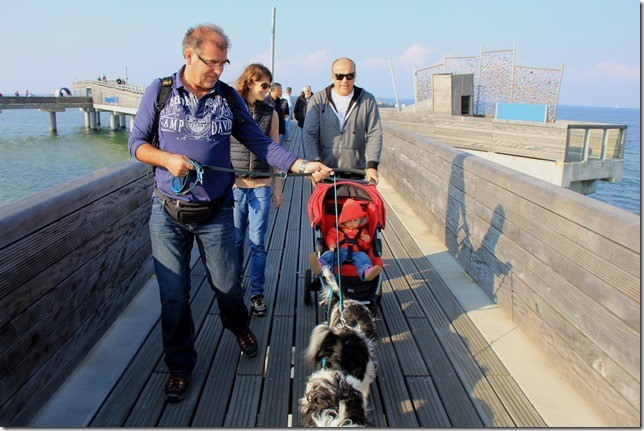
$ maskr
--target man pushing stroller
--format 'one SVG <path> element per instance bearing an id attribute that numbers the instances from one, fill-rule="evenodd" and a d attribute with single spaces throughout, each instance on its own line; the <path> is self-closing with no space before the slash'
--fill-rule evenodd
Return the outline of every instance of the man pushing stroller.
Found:
<path id="1" fill-rule="evenodd" d="M 316 251 L 309 255 L 309 262 L 315 275 L 320 275 L 323 266 L 333 267 L 338 261 L 337 253 L 339 253 L 339 259 L 341 263 L 347 262 L 352 264 L 356 267 L 359 278 L 364 281 L 371 281 L 381 273 L 382 269 L 381 265 L 374 265 L 366 252 L 371 246 L 372 238 L 366 228 L 369 222 L 367 214 L 360 203 L 354 199 L 347 199 L 343 206 L 338 222 L 339 230 L 334 227 L 330 228 L 325 238 L 325 243 L 328 249 L 318 258 Z"/>

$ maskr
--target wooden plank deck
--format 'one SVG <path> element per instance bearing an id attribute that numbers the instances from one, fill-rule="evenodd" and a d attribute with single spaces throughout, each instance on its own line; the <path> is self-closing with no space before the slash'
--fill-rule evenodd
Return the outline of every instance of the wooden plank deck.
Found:
<path id="1" fill-rule="evenodd" d="M 268 311 L 265 317 L 251 317 L 251 327 L 259 341 L 259 354 L 252 359 L 241 355 L 233 336 L 222 328 L 216 301 L 207 281 L 202 261 L 197 260 L 192 269 L 192 307 L 197 337 L 198 362 L 186 398 L 178 404 L 165 403 L 163 390 L 168 374 L 163 360 L 159 320 L 153 328 L 90 422 L 90 427 L 280 427 L 297 426 L 299 422 L 298 400 L 303 394 L 307 377 L 314 371 L 305 365 L 302 356 L 313 327 L 321 321 L 323 312 L 317 304 L 304 305 L 304 272 L 308 267 L 307 256 L 313 249 L 313 236 L 306 211 L 311 189 L 310 182 L 299 177 L 290 177 L 284 183 L 284 203 L 280 209 L 272 209 L 268 234 L 268 255 L 266 289 Z M 383 232 L 383 294 L 376 322 L 379 333 L 377 353 L 378 377 L 372 386 L 370 401 L 374 423 L 378 427 L 479 427 L 483 426 L 524 427 L 546 426 L 543 421 L 437 274 L 393 211 L 388 211 L 387 227 Z M 290 145 L 293 151 L 302 154 L 299 128 L 293 124 Z"/>

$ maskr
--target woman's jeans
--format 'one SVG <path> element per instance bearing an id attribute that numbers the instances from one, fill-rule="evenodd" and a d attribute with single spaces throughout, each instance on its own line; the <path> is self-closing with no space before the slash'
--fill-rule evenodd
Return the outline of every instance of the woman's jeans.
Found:
<path id="1" fill-rule="evenodd" d="M 250 276 L 250 291 L 251 297 L 264 293 L 266 257 L 265 243 L 272 193 L 272 186 L 265 186 L 256 188 L 234 188 L 235 205 L 234 210 L 235 238 L 235 245 L 237 249 L 239 265 L 239 277 L 241 281 L 244 271 L 243 265 L 244 259 L 244 244 L 247 231 L 249 240 L 250 252 L 249 272 Z"/>
<path id="2" fill-rule="evenodd" d="M 364 276 L 364 271 L 368 268 L 373 266 L 370 258 L 367 253 L 360 251 L 353 251 L 353 265 L 356 266 L 359 278 L 363 281 L 365 281 Z M 335 251 L 327 251 L 322 254 L 319 259 L 323 266 L 329 266 L 332 268 L 337 265 L 338 257 L 336 253 L 338 249 Z M 347 247 L 339 248 L 340 254 L 340 262 L 345 262 L 348 252 Z"/>
<path id="3" fill-rule="evenodd" d="M 153 198 L 151 215 L 149 223 L 153 259 L 160 293 L 161 305 L 162 334 L 166 365 L 172 374 L 188 375 L 193 371 L 197 358 L 197 353 L 194 347 L 195 331 L 190 305 L 190 262 L 193 243 L 195 239 L 206 268 L 206 273 L 216 297 L 223 326 L 239 336 L 248 326 L 249 313 L 244 303 L 242 290 L 237 274 L 238 261 L 234 241 L 233 208 L 232 201 L 225 202 L 212 220 L 202 224 L 181 224 L 168 215 L 156 194 Z"/>

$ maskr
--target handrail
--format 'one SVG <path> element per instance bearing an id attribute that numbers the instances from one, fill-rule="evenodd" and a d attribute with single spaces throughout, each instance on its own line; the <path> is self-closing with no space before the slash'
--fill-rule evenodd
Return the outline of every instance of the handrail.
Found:
<path id="1" fill-rule="evenodd" d="M 108 81 L 86 80 L 82 80 L 80 81 L 73 81 L 72 85 L 75 86 L 88 85 L 100 87 L 118 89 L 118 90 L 127 91 L 138 94 L 143 94 L 146 87 L 142 86 L 135 85 L 129 84 L 119 84 L 114 81 Z"/>

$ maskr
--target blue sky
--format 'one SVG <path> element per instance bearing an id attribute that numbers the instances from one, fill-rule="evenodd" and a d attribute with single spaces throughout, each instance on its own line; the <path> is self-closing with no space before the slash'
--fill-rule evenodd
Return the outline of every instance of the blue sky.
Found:
<path id="1" fill-rule="evenodd" d="M 475 56 L 484 51 L 516 49 L 515 65 L 558 69 L 564 65 L 559 105 L 640 107 L 640 10 L 640 0 L 398 0 L 385 2 L 370 0 L 330 0 L 316 1 L 294 0 L 204 0 L 158 1 L 112 0 L 103 2 L 68 0 L 8 0 L 0 3 L 0 56 L 3 60 L 0 75 L 0 92 L 7 94 L 28 89 L 34 93 L 51 93 L 75 80 L 92 79 L 104 74 L 110 79 L 127 76 L 131 84 L 147 85 L 154 79 L 175 72 L 182 65 L 181 41 L 188 27 L 203 22 L 212 22 L 223 27 L 233 42 L 228 54 L 232 64 L 221 78 L 232 82 L 247 64 L 259 61 L 270 67 L 272 7 L 276 7 L 275 80 L 299 93 L 302 86 L 309 83 L 315 92 L 330 84 L 330 64 L 335 58 L 348 56 L 357 62 L 357 85 L 365 88 L 379 98 L 395 97 L 389 62 L 391 57 L 398 97 L 413 99 L 413 65 L 420 69 L 441 63 L 443 56 Z"/>

